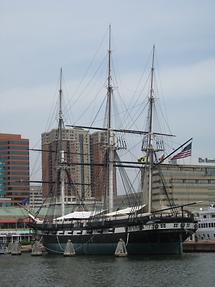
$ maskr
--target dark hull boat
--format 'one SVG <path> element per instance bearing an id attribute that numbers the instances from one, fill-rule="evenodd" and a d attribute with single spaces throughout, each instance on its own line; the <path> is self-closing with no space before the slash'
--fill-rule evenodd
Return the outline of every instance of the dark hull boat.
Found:
<path id="1" fill-rule="evenodd" d="M 43 225 L 42 229 L 43 243 L 49 253 L 55 253 L 59 254 L 64 252 L 68 240 L 72 240 L 76 254 L 101 254 L 114 255 L 119 240 L 122 239 L 126 244 L 127 251 L 129 255 L 150 254 L 182 254 L 182 242 L 190 236 L 196 228 L 196 224 L 192 217 L 162 218 L 162 220 L 159 218 L 154 221 L 157 223 L 153 223 L 151 219 L 138 217 L 137 219 L 131 220 L 113 220 L 101 222 L 95 222 L 79 228 L 71 227 L 71 224 L 57 224 L 54 228 L 54 226 Z"/>
<path id="2" fill-rule="evenodd" d="M 73 245 L 76 254 L 107 254 L 111 255 L 115 253 L 119 242 L 123 242 L 127 250 L 126 254 L 181 254 L 182 250 L 182 243 L 196 231 L 196 223 L 192 214 L 184 209 L 186 205 L 176 206 L 173 202 L 169 201 L 168 207 L 158 210 L 153 209 L 152 193 L 153 183 L 152 179 L 153 175 L 153 170 L 158 167 L 164 159 L 159 161 L 157 159 L 156 152 L 162 152 L 161 147 L 157 148 L 155 143 L 162 143 L 156 139 L 160 136 L 167 136 L 167 134 L 156 133 L 152 131 L 153 125 L 153 107 L 155 99 L 153 95 L 154 59 L 154 47 L 152 60 L 149 102 L 147 132 L 136 131 L 137 134 L 142 134 L 144 138 L 142 146 L 143 156 L 144 161 L 138 162 L 138 167 L 141 171 L 141 175 L 144 180 L 141 185 L 142 193 L 147 194 L 145 202 L 135 206 L 131 206 L 125 209 L 115 209 L 113 203 L 114 191 L 114 174 L 117 163 L 115 155 L 117 148 L 115 134 L 116 130 L 111 127 L 111 109 L 112 95 L 110 55 L 111 56 L 110 42 L 109 40 L 108 61 L 107 107 L 108 112 L 107 127 L 102 129 L 102 132 L 106 133 L 107 143 L 106 141 L 107 153 L 105 164 L 107 169 L 106 189 L 104 192 L 106 201 L 103 209 L 99 211 L 81 211 L 78 209 L 69 214 L 65 215 L 64 200 L 65 177 L 67 165 L 62 144 L 63 140 L 62 135 L 63 123 L 61 105 L 61 85 L 59 91 L 60 98 L 59 121 L 59 144 L 57 169 L 59 172 L 60 186 L 61 208 L 61 217 L 45 218 L 42 222 L 35 220 L 33 225 L 38 235 L 42 237 L 43 244 L 48 252 L 58 254 L 64 253 L 68 242 Z M 123 133 L 131 133 L 131 130 L 122 130 Z"/>

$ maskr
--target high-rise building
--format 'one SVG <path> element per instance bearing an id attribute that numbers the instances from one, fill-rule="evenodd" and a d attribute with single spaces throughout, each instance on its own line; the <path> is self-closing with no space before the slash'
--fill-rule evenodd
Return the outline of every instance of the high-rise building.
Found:
<path id="1" fill-rule="evenodd" d="M 42 190 L 42 186 L 40 185 L 31 185 L 30 188 L 30 195 L 29 206 L 33 208 L 37 208 L 41 207 L 43 203 Z"/>
<path id="2" fill-rule="evenodd" d="M 11 199 L 11 205 L 15 206 L 29 198 L 29 140 L 21 137 L 21 135 L 13 134 L 0 134 L 0 195 Z"/>
<path id="3" fill-rule="evenodd" d="M 94 133 L 90 135 L 91 159 L 91 172 L 92 192 L 93 196 L 98 200 L 104 200 L 106 195 L 105 192 L 107 184 L 107 151 L 107 133 L 105 132 L 100 132 L 100 131 Z"/>
<path id="4" fill-rule="evenodd" d="M 108 164 L 107 166 L 108 160 L 107 149 L 108 145 L 107 138 L 107 132 L 99 131 L 91 134 L 90 136 L 91 158 L 91 172 L 92 192 L 93 196 L 99 201 L 107 202 L 108 200 Z M 116 169 L 114 166 L 113 179 L 113 191 L 115 197 L 117 193 L 116 174 Z"/>
<path id="5" fill-rule="evenodd" d="M 155 209 L 161 209 L 170 206 L 169 199 L 173 205 L 178 205 L 189 204 L 191 205 L 186 206 L 184 210 L 199 211 L 199 208 L 206 208 L 210 205 L 215 203 L 215 165 L 199 165 L 165 164 L 161 164 L 159 170 L 153 172 L 152 193 L 152 207 Z M 127 207 L 127 195 L 121 195 L 116 198 L 115 203 L 115 207 Z M 135 198 L 139 199 L 140 204 L 143 203 L 143 192 L 138 192 L 140 193 L 135 194 Z M 196 204 L 192 205 L 193 202 L 196 202 Z"/>
<path id="6" fill-rule="evenodd" d="M 90 159 L 90 140 L 88 131 L 81 129 L 76 128 L 72 129 L 62 129 L 62 149 L 64 152 L 65 160 L 67 168 L 66 167 L 66 172 L 68 176 L 66 180 L 65 189 L 65 198 L 66 202 L 80 199 L 81 200 L 89 199 L 92 197 L 91 188 Z M 53 193 L 60 195 L 60 190 L 53 190 L 60 187 L 56 187 L 56 182 L 59 182 L 59 173 L 57 167 L 59 164 L 59 159 L 56 152 L 59 148 L 59 135 L 58 129 L 54 129 L 49 132 L 43 133 L 42 136 L 42 168 L 43 190 L 43 195 L 50 198 Z"/>
<path id="7" fill-rule="evenodd" d="M 5 184 L 4 180 L 5 168 L 4 160 L 0 157 L 0 197 L 3 197 L 5 194 Z"/>
<path id="8" fill-rule="evenodd" d="M 189 208 L 198 209 L 199 207 L 206 206 L 215 202 L 215 166 L 209 165 L 187 165 L 167 164 L 163 164 L 161 167 L 161 171 L 163 175 L 163 180 L 169 194 L 169 197 L 173 199 L 175 204 L 185 204 L 194 202 L 198 203 L 194 205 Z M 160 204 L 162 206 L 167 206 L 168 204 L 166 195 L 161 180 L 157 177 L 157 182 L 155 176 L 154 183 L 154 188 L 153 192 L 154 202 L 155 206 Z"/>

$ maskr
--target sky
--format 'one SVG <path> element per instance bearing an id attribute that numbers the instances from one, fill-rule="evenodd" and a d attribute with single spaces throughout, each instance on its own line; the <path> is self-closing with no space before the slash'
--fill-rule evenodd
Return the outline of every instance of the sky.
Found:
<path id="1" fill-rule="evenodd" d="M 215 70 L 215 2 L 208 0 L 203 1 L 197 0 L 111 0 L 107 1 L 103 0 L 60 0 L 0 0 L 0 133 L 16 133 L 30 139 L 30 148 L 40 148 L 40 141 L 41 133 L 48 130 L 56 125 L 56 105 L 58 96 L 60 67 L 63 67 L 63 88 L 66 124 L 86 124 L 89 118 L 88 113 L 95 115 L 96 111 L 95 105 L 101 101 L 101 95 L 105 95 L 106 64 L 104 60 L 108 47 L 108 24 L 112 26 L 112 55 L 117 81 L 114 87 L 117 95 L 122 98 L 127 106 L 132 106 L 132 101 L 141 88 L 140 80 L 145 71 L 154 43 L 156 47 L 155 68 L 157 75 L 159 91 L 158 97 L 163 104 L 165 112 L 171 130 L 177 137 L 175 142 L 181 144 L 193 136 L 193 153 L 191 163 L 197 162 L 198 157 L 215 159 L 214 147 L 215 143 L 214 111 L 215 105 L 215 82 L 214 78 Z"/>

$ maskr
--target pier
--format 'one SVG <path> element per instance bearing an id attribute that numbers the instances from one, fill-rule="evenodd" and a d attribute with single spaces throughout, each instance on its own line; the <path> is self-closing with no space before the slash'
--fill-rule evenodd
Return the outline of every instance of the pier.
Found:
<path id="1" fill-rule="evenodd" d="M 207 240 L 208 241 L 196 241 L 198 242 L 192 241 L 187 241 L 183 243 L 183 250 L 185 253 L 194 252 L 215 252 L 215 241 L 211 241 Z"/>

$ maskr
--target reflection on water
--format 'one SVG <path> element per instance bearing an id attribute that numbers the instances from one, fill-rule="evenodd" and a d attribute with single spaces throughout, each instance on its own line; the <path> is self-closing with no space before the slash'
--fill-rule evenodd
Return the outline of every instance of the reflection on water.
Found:
<path id="1" fill-rule="evenodd" d="M 23 254 L 20 256 L 0 255 L 0 287 L 12 286 L 35 287 L 65 287 L 69 286 L 74 287 L 87 287 L 91 286 L 108 287 L 117 286 L 130 287 L 175 287 L 179 286 L 194 287 L 210 287 L 214 286 L 215 278 L 214 264 L 215 260 L 215 253 L 200 253 L 196 254 L 185 254 L 181 256 L 143 257 L 135 257 L 119 258 L 108 256 L 77 256 L 73 257 L 53 256 L 48 255 L 40 257 L 33 257 L 29 254 Z"/>

